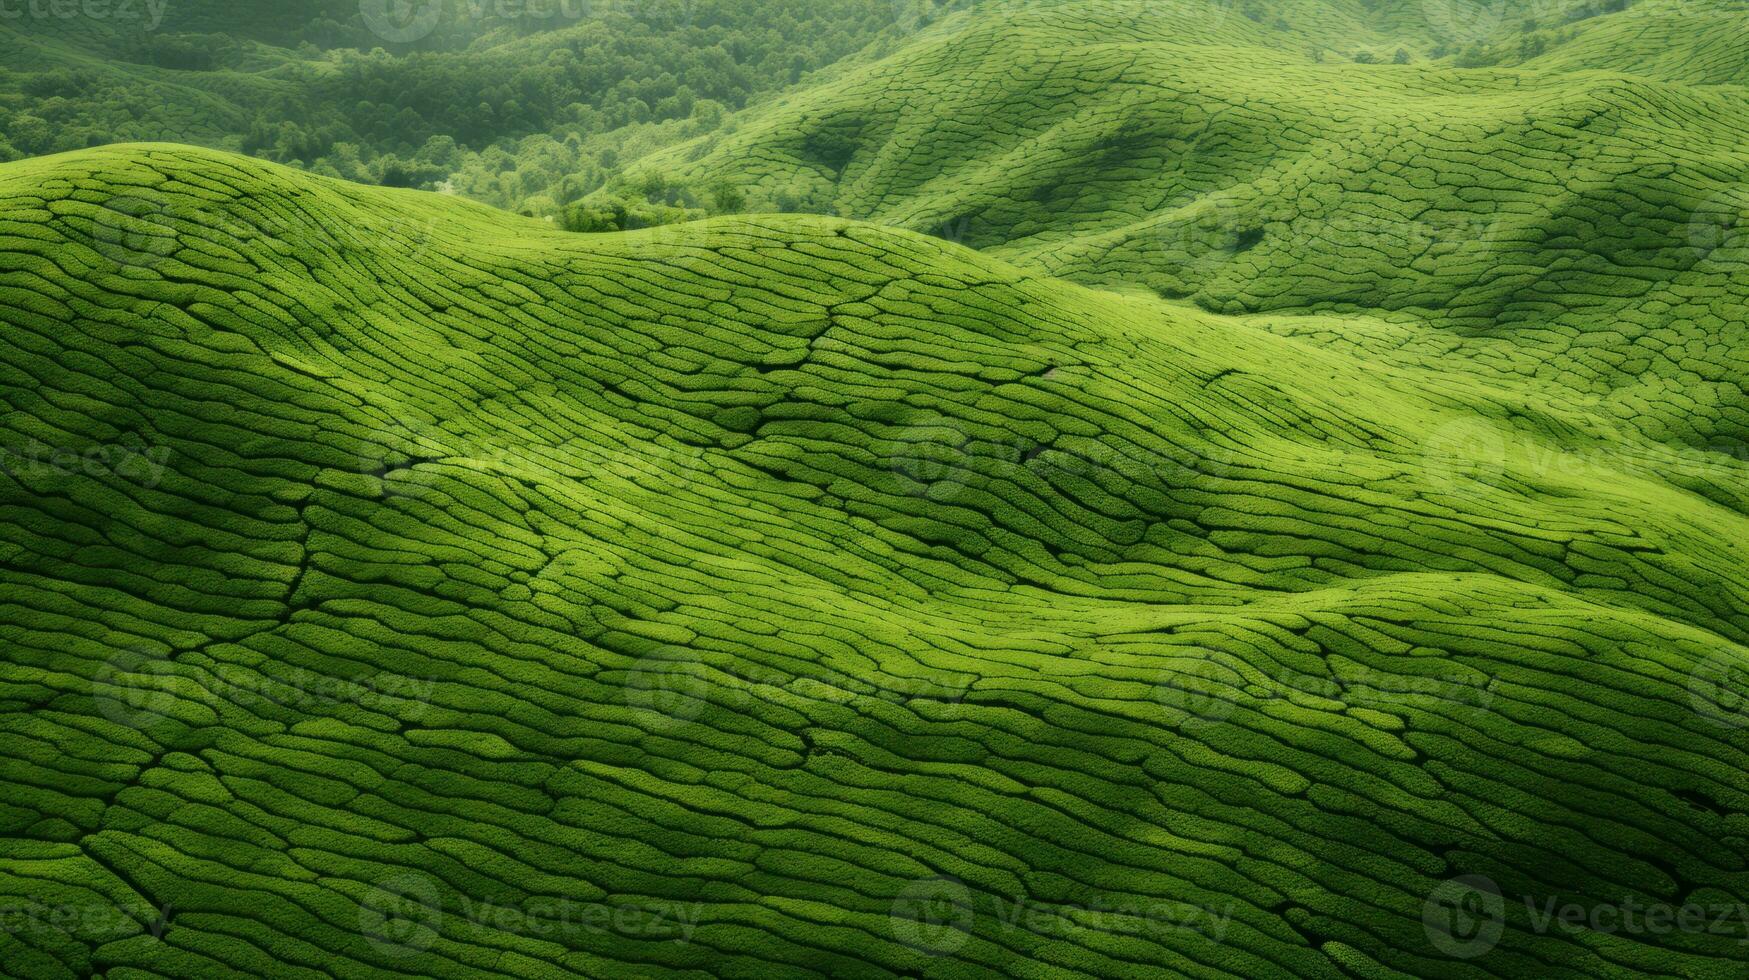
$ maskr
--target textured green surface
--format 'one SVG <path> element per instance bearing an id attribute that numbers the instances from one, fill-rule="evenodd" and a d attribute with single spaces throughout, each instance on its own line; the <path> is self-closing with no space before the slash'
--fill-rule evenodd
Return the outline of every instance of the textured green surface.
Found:
<path id="1" fill-rule="evenodd" d="M 1577 932 L 1534 918 L 1545 905 L 1736 908 L 1749 898 L 1743 464 L 1571 404 L 1561 388 L 1280 333 L 1280 323 L 1075 286 L 928 236 L 821 217 L 732 218 L 620 235 L 569 235 L 446 198 L 345 185 L 213 151 L 150 145 L 97 150 L 0 166 L 0 727 L 0 964 L 18 976 L 626 976 L 669 970 L 728 976 L 1742 976 L 1745 928 Z M 1497 945 L 1481 953 L 1429 931 L 1430 906 L 1458 875 L 1486 875 L 1509 897 Z M 1685 410 L 1695 431 L 1736 424 L 1722 399 Z M 1355 316 L 1350 337 L 1409 327 Z"/>
<path id="2" fill-rule="evenodd" d="M 1528 398 L 1555 397 L 1617 427 L 1700 448 L 1744 445 L 1748 430 L 1744 213 L 1749 213 L 1749 104 L 1741 80 L 1748 15 L 1738 4 L 1641 1 L 1625 12 L 1573 22 L 1570 39 L 1513 68 L 1457 70 L 1448 63 L 1313 63 L 1303 39 L 1367 35 L 1335 4 L 1320 25 L 1315 4 L 1285 4 L 1292 34 L 1198 3 L 1089 2 L 993 5 L 945 22 L 896 55 L 742 115 L 733 131 L 672 148 L 634 166 L 696 184 L 732 179 L 756 204 L 788 194 L 800 207 L 943 236 L 1051 275 L 1176 298 L 1226 314 L 1383 314 L 1385 324 L 1294 318 L 1275 327 L 1390 361 L 1489 375 Z M 1520 35 L 1498 5 L 1483 5 L 1462 18 L 1437 2 L 1380 6 L 1405 37 L 1487 37 L 1504 47 Z M 1572 5 L 1548 4 L 1531 13 L 1548 16 Z"/>

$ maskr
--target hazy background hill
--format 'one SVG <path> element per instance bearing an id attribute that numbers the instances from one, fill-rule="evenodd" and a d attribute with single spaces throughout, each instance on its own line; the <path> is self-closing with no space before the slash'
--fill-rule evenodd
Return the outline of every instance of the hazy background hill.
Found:
<path id="1" fill-rule="evenodd" d="M 1072 0 L 496 0 L 306 0 L 263 7 L 202 1 L 119 0 L 99 16 L 45 14 L 0 20 L 0 158 L 54 152 L 121 140 L 170 139 L 235 150 L 353 180 L 428 188 L 442 186 L 501 207 L 558 217 L 637 158 L 676 141 L 734 131 L 738 109 L 791 88 L 796 104 L 832 95 L 812 90 L 835 76 L 821 71 L 902 56 L 889 71 L 929 56 L 905 48 L 942 32 L 986 33 L 1010 17 L 1035 19 Z M 1113 36 L 1172 41 L 1236 68 L 1230 85 L 1283 64 L 1432 63 L 1447 67 L 1507 66 L 1624 71 L 1667 81 L 1715 84 L 1741 80 L 1743 35 L 1728 28 L 1741 5 L 1721 0 L 1543 0 L 1527 5 L 1485 0 L 1179 0 L 1143 3 L 1105 1 L 1089 7 L 1093 23 L 1134 22 Z M 665 187 L 637 222 L 673 220 L 675 204 L 704 211 L 822 206 L 811 185 L 745 197 L 714 185 Z M 1162 76 L 1186 80 L 1199 68 L 1192 58 Z"/>
<path id="2" fill-rule="evenodd" d="M 502 206 L 532 206 L 548 212 L 591 189 L 640 143 L 712 131 L 728 112 L 861 49 L 905 19 L 891 4 L 857 0 L 644 0 L 634 3 L 530 0 L 270 4 L 258 15 L 258 5 L 177 0 L 158 7 L 139 1 L 101 20 L 85 16 L 0 19 L 0 157 L 47 153 L 124 140 L 167 139 L 230 149 L 352 180 L 428 188 L 453 179 L 464 192 Z M 537 148 L 520 154 L 520 141 L 533 136 Z"/>

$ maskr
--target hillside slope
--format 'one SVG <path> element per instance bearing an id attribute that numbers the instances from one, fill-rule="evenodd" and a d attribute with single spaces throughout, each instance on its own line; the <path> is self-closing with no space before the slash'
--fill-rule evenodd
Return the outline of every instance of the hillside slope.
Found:
<path id="1" fill-rule="evenodd" d="M 1559 396 L 1623 427 L 1698 447 L 1749 447 L 1748 336 L 1749 109 L 1727 65 L 1744 63 L 1723 25 L 1742 14 L 1733 4 L 1641 2 L 1628 10 L 1569 23 L 1566 41 L 1511 68 L 1465 69 L 1418 55 L 1406 65 L 1312 60 L 1314 6 L 1288 5 L 1289 33 L 1239 15 L 1197 18 L 1195 4 L 1094 3 L 990 5 L 939 25 L 893 56 L 741 115 L 732 128 L 641 159 L 625 179 L 633 187 L 653 173 L 684 184 L 738 183 L 754 210 L 775 206 L 863 219 L 949 238 L 1049 275 L 1180 299 L 1219 313 L 1383 317 L 1383 324 L 1272 319 L 1273 327 L 1407 365 L 1442 360 L 1455 372 L 1489 371 L 1501 383 Z M 1426 4 L 1420 21 L 1384 4 L 1377 42 L 1427 45 L 1452 31 Z M 1647 45 L 1677 44 L 1658 58 Z"/>
<path id="2" fill-rule="evenodd" d="M 929 237 L 819 217 L 728 219 L 618 235 L 567 235 L 451 199 L 348 185 L 209 150 L 141 145 L 0 166 L 0 727 L 0 892 L 79 913 L 0 932 L 0 961 L 28 976 L 631 976 L 1136 976 L 1738 976 L 1739 934 L 1572 932 L 1534 918 L 1545 902 L 1712 907 L 1749 901 L 1749 729 L 1739 681 L 1749 654 L 1741 468 L 1690 456 L 1679 478 L 1669 446 L 1625 436 L 1581 467 L 1553 449 L 1568 422 L 1555 405 L 1521 412 L 1548 429 L 1498 453 L 1470 443 L 1493 383 L 1364 361 L 1234 321 L 1069 285 Z M 1440 932 L 1438 911 L 1477 875 L 1504 894 L 1498 937 Z"/>

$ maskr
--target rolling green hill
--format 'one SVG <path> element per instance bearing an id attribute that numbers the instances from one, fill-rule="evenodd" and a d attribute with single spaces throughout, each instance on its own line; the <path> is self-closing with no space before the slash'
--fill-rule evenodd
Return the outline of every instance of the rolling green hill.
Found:
<path id="1" fill-rule="evenodd" d="M 1455 372 L 1489 374 L 1517 398 L 1557 397 L 1619 427 L 1696 447 L 1740 451 L 1749 441 L 1749 403 L 1745 402 L 1749 192 L 1749 115 L 1739 78 L 1743 65 L 1741 5 L 1649 1 L 1595 17 L 1586 5 L 1541 5 L 1543 28 L 1503 17 L 1498 6 L 1387 4 L 1372 12 L 1372 29 L 1342 4 L 1282 4 L 1279 25 L 1216 5 L 1095 2 L 989 5 L 942 21 L 899 52 L 740 114 L 731 128 L 647 156 L 599 200 L 654 182 L 735 185 L 754 211 L 776 208 L 835 214 L 946 237 L 1049 275 L 1117 289 L 1141 289 L 1227 314 L 1268 314 L 1271 327 L 1408 366 L 1442 363 Z M 1449 45 L 1492 61 L 1513 50 L 1512 67 L 1462 68 L 1424 54 Z M 1348 51 L 1413 49 L 1409 64 L 1359 64 L 1330 46 L 1345 37 Z"/>
<path id="2" fill-rule="evenodd" d="M 901 229 L 815 216 L 733 217 L 620 234 L 572 235 L 450 198 L 347 184 L 224 153 L 161 145 L 97 149 L 0 166 L 0 727 L 0 888 L 10 900 L 0 963 L 24 976 L 641 976 L 1737 977 L 1743 930 L 1574 929 L 1545 909 L 1740 907 L 1749 899 L 1749 724 L 1739 686 L 1749 638 L 1744 466 L 1649 426 L 1608 427 L 1564 391 L 1402 349 L 1386 359 L 1283 333 L 1278 323 L 1049 279 L 1023 245 L 983 253 Z M 1631 180 L 1600 161 L 1563 207 Z M 876 167 L 853 154 L 838 188 L 860 194 Z M 1447 900 L 1481 914 L 1478 931 L 1442 926 Z M 1332 164 L 1286 150 L 1264 166 L 1322 172 Z M 1516 94 L 1446 124 L 1508 117 Z M 1625 131 L 1617 103 L 1598 96 L 1604 135 Z M 1608 274 L 1597 268 L 1565 295 L 1575 309 Z M 1268 232 L 1242 260 L 1274 269 Z M 1304 330 L 1337 329 L 1335 314 L 1295 318 Z M 1062 55 L 1103 64 L 1122 46 Z M 1698 290 L 1693 268 L 1660 281 Z"/>

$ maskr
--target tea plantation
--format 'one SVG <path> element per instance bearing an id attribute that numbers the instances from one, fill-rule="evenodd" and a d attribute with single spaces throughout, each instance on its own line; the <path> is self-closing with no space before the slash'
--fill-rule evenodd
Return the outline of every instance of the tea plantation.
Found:
<path id="1" fill-rule="evenodd" d="M 447 197 L 342 183 L 226 153 L 158 144 L 94 149 L 0 165 L 0 973 L 32 977 L 1135 977 L 1742 977 L 1749 896 L 1749 576 L 1745 465 L 1713 442 L 1742 434 L 1742 268 L 1734 241 L 1684 264 L 1644 243 L 1689 221 L 1652 170 L 1650 99 L 1722 141 L 1740 102 L 1718 95 L 1539 84 L 1434 114 L 1423 100 L 1446 83 L 1403 66 L 1364 66 L 1351 91 L 1401 90 L 1404 112 L 1351 116 L 1348 144 L 1416 138 L 1439 167 L 1575 148 L 1570 178 L 1546 189 L 1448 187 L 1438 168 L 1401 165 L 1403 214 L 1487 199 L 1516 215 L 1487 277 L 1324 244 L 1296 253 L 1264 237 L 1182 288 L 1127 247 L 1140 214 L 1099 212 L 1118 165 L 1003 215 L 1013 241 L 983 253 L 916 232 L 814 215 L 731 217 L 629 233 L 577 235 Z M 1264 216 L 1344 184 L 1340 148 L 1310 151 L 1283 138 L 1260 150 L 1242 206 Z M 1222 109 L 1165 105 L 1224 135 L 1174 179 L 1183 190 L 1257 131 L 1253 99 Z M 1149 53 L 1116 43 L 1063 53 L 1089 85 L 1113 86 Z M 1203 304 L 1091 289 L 1124 269 Z M 1715 147 L 1683 195 L 1726 184 L 1741 156 Z M 838 192 L 879 196 L 875 166 L 852 154 Z M 1650 928 L 1647 909 L 1703 909 L 1701 926 Z M 926 212 L 870 210 L 898 225 L 971 214 L 963 203 Z M 1018 232 L 1039 208 L 1076 216 L 1051 232 Z M 1638 930 L 1565 913 L 1641 909 Z M 958 168 L 947 196 L 1001 194 Z M 1015 167 L 987 157 L 991 187 L 1017 187 Z"/>

